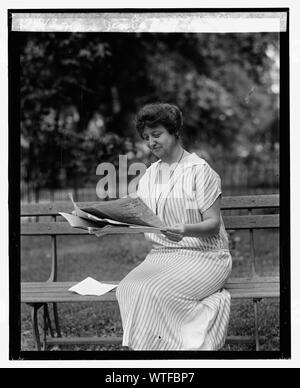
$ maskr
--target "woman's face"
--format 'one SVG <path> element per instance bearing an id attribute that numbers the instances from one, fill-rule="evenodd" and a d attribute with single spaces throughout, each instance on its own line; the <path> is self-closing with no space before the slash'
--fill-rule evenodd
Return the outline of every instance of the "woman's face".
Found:
<path id="1" fill-rule="evenodd" d="M 154 155 L 159 158 L 170 155 L 172 151 L 176 144 L 176 139 L 174 134 L 170 134 L 164 126 L 160 125 L 154 128 L 146 127 L 143 132 L 142 137 L 145 143 Z"/>

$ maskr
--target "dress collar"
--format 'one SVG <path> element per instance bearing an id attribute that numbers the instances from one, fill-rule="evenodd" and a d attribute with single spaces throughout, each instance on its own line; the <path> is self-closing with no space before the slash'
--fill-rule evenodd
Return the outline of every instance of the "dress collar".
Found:
<path id="1" fill-rule="evenodd" d="M 195 165 L 199 165 L 206 164 L 206 161 L 193 152 L 183 158 L 180 162 L 181 165 L 181 163 L 190 164 L 191 166 Z M 159 164 L 163 162 L 162 161 L 160 158 L 159 160 L 151 164 L 151 167 Z"/>

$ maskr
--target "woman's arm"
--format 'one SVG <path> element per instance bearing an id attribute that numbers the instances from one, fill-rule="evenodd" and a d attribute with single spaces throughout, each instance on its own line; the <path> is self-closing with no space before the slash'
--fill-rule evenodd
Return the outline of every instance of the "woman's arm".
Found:
<path id="1" fill-rule="evenodd" d="M 203 212 L 203 220 L 201 223 L 193 224 L 177 224 L 171 227 L 167 228 L 163 234 L 168 238 L 173 241 L 180 241 L 184 237 L 208 237 L 215 234 L 219 231 L 220 223 L 220 203 L 221 201 L 219 196 L 210 208 Z"/>
<path id="2" fill-rule="evenodd" d="M 207 237 L 215 234 L 219 231 L 220 225 L 220 203 L 221 201 L 219 196 L 210 208 L 206 210 L 203 214 L 203 222 L 196 224 L 186 224 L 185 227 L 184 236 L 193 237 Z"/>

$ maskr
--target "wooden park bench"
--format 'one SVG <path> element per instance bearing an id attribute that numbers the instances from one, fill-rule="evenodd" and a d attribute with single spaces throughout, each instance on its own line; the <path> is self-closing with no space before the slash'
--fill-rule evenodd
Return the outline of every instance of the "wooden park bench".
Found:
<path id="1" fill-rule="evenodd" d="M 31 307 L 33 335 L 37 350 L 47 349 L 51 345 L 121 344 L 122 337 L 62 337 L 60 327 L 57 307 L 57 303 L 78 302 L 116 302 L 115 289 L 102 296 L 84 296 L 70 292 L 68 289 L 78 282 L 57 282 L 57 254 L 56 235 L 88 235 L 87 231 L 71 228 L 67 222 L 56 222 L 57 212 L 72 212 L 72 203 L 66 202 L 54 202 L 46 204 L 30 204 L 22 205 L 21 216 L 28 217 L 51 216 L 53 222 L 21 222 L 21 235 L 26 236 L 50 236 L 52 243 L 52 262 L 50 278 L 45 282 L 25 282 L 21 284 L 21 301 Z M 262 339 L 259 335 L 258 320 L 258 302 L 263 298 L 270 298 L 279 297 L 279 277 L 261 277 L 257 275 L 254 237 L 253 233 L 254 229 L 279 229 L 279 195 L 273 195 L 238 196 L 222 198 L 222 211 L 234 211 L 240 209 L 246 209 L 247 215 L 223 215 L 226 230 L 248 230 L 250 239 L 251 276 L 244 278 L 231 278 L 224 287 L 230 292 L 233 299 L 249 299 L 253 300 L 254 318 L 254 336 L 232 336 L 227 339 L 226 343 L 255 343 L 256 350 L 260 350 L 260 343 Z M 38 310 L 43 308 L 43 341 L 40 337 L 38 321 Z M 48 304 L 53 304 L 54 325 L 51 323 Z M 263 214 L 257 215 L 252 213 L 257 209 L 263 209 Z M 101 279 L 102 282 L 118 284 L 108 279 Z M 92 203 L 78 203 L 79 207 L 86 206 Z"/>

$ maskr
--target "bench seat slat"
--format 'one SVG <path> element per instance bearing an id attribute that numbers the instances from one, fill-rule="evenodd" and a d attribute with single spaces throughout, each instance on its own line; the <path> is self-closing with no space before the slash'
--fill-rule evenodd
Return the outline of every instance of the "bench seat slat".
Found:
<path id="1" fill-rule="evenodd" d="M 93 296 L 85 296 L 77 294 L 73 294 L 67 291 L 63 292 L 63 291 L 57 293 L 53 292 L 44 293 L 40 294 L 30 293 L 25 292 L 21 297 L 21 301 L 25 303 L 52 303 L 75 302 L 73 303 L 80 302 L 112 302 L 116 301 L 115 292 L 112 291 L 103 295 L 99 296 L 91 295 Z"/>
<path id="2" fill-rule="evenodd" d="M 51 338 L 47 338 L 47 345 L 75 345 L 73 344 L 81 345 L 85 344 L 86 345 L 90 345 L 111 344 L 121 344 L 122 342 L 122 337 L 118 337 L 117 336 L 113 337 L 69 337 Z"/>
<path id="3" fill-rule="evenodd" d="M 24 303 L 34 303 L 67 302 L 108 302 L 116 300 L 116 291 L 115 289 L 103 295 L 99 296 L 92 295 L 90 296 L 84 296 L 69 291 L 67 290 L 77 282 L 48 282 L 43 283 L 39 282 L 33 283 L 21 283 L 21 301 Z M 240 280 L 227 282 L 225 287 L 231 294 L 232 298 L 249 298 L 272 297 L 279 297 L 279 282 L 273 279 L 277 278 L 269 278 L 269 281 L 263 283 L 261 278 L 259 282 L 251 281 L 246 281 L 242 284 Z M 112 282 L 110 282 L 112 284 L 119 284 L 116 281 Z"/>
<path id="4" fill-rule="evenodd" d="M 82 302 L 115 302 L 116 300 L 114 293 L 110 291 L 110 293 L 100 296 L 86 296 L 76 295 L 76 297 L 67 294 L 65 295 L 58 294 L 56 295 L 52 294 L 34 295 L 26 295 L 26 294 L 22 296 L 22 302 L 30 304 L 35 303 L 62 303 L 67 302 L 71 303 Z M 279 288 L 271 290 L 259 290 L 255 291 L 251 290 L 237 290 L 230 290 L 231 297 L 234 299 L 250 299 L 254 298 L 258 299 L 263 298 L 274 298 L 279 297 Z"/>
<path id="5" fill-rule="evenodd" d="M 249 287 L 258 287 L 262 284 L 269 283 L 279 283 L 279 276 L 266 277 L 244 278 L 230 278 L 227 282 L 227 286 L 230 286 L 231 288 L 238 287 L 245 287 L 246 284 L 248 288 Z M 68 281 L 64 282 L 23 282 L 20 287 L 29 290 L 31 289 L 36 290 L 40 288 L 41 292 L 43 290 L 64 289 L 67 289 L 79 282 L 76 281 Z M 100 281 L 104 283 L 117 284 L 121 281 L 104 280 Z"/>

